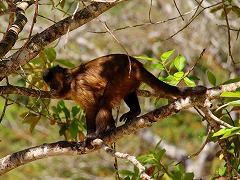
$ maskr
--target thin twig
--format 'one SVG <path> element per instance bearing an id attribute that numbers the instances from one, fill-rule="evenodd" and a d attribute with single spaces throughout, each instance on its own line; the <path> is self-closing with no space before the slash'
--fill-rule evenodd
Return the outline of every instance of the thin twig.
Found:
<path id="1" fill-rule="evenodd" d="M 149 18 L 149 22 L 152 23 L 151 17 L 152 7 L 152 0 L 150 0 L 150 6 L 148 14 Z"/>
<path id="2" fill-rule="evenodd" d="M 130 28 L 135 28 L 143 26 L 153 25 L 157 25 L 165 23 L 171 21 L 175 20 L 182 17 L 178 16 L 175 16 L 177 17 L 170 18 L 162 21 L 153 22 L 143 23 L 139 24 L 131 25 L 126 26 L 110 30 L 113 32 L 123 30 Z M 109 31 L 89 31 L 87 32 L 96 33 L 106 33 Z M 192 13 L 194 10 L 194 9 L 190 11 L 183 14 L 182 16 L 185 16 Z"/>
<path id="3" fill-rule="evenodd" d="M 38 4 L 39 6 L 38 0 L 36 0 L 35 3 L 35 10 L 34 15 L 31 26 L 30 31 L 28 38 L 28 40 L 25 44 L 25 47 L 31 38 L 32 34 L 32 33 L 34 26 L 35 22 L 36 24 L 36 19 L 38 15 Z"/>
<path id="4" fill-rule="evenodd" d="M 180 9 L 179 9 L 175 0 L 173 0 L 175 6 L 179 14 L 183 21 L 184 21 L 183 15 L 181 14 Z"/>
<path id="5" fill-rule="evenodd" d="M 226 8 L 226 6 L 223 1 L 223 7 L 225 18 L 226 23 L 227 27 L 228 42 L 228 47 L 229 55 L 234 65 L 236 64 L 233 57 L 231 47 L 231 36 L 230 27 L 228 19 L 228 14 Z"/>
<path id="6" fill-rule="evenodd" d="M 187 71 L 177 84 L 178 84 L 186 77 L 192 72 L 198 63 L 200 61 L 206 50 L 206 48 L 204 48 L 201 53 L 197 60 L 196 60 L 194 64 L 190 69 L 190 70 Z"/>
<path id="7" fill-rule="evenodd" d="M 93 139 L 92 145 L 94 146 L 98 146 L 102 147 L 103 150 L 107 153 L 114 157 L 121 158 L 121 159 L 125 159 L 133 163 L 139 170 L 140 174 L 140 178 L 145 178 L 147 180 L 153 180 L 152 178 L 145 173 L 145 167 L 137 160 L 135 156 L 132 156 L 128 154 L 124 153 L 118 152 L 112 149 L 105 143 L 100 139 L 95 139 L 94 141 Z"/>
<path id="8" fill-rule="evenodd" d="M 195 16 L 192 17 L 187 24 L 177 31 L 167 38 L 162 41 L 164 41 L 168 40 L 172 38 L 185 29 L 196 19 L 199 15 L 207 9 L 211 8 L 220 4 L 222 3 L 220 2 L 221 3 L 217 3 L 215 4 L 204 8 L 198 13 L 195 15 L 196 14 L 194 13 Z"/>
<path id="9" fill-rule="evenodd" d="M 207 134 L 207 137 L 206 137 L 204 142 L 201 146 L 198 151 L 193 154 L 188 156 L 176 164 L 181 164 L 181 163 L 186 161 L 187 160 L 191 158 L 193 158 L 199 155 L 202 151 L 208 142 L 209 139 L 211 135 L 212 128 L 210 127 Z"/>

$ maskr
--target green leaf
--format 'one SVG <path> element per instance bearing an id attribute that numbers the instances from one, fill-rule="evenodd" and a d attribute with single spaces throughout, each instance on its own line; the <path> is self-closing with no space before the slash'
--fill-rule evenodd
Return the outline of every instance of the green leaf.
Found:
<path id="1" fill-rule="evenodd" d="M 60 59 L 56 60 L 56 62 L 58 62 L 60 64 L 65 66 L 69 68 L 73 68 L 76 66 L 68 60 Z"/>
<path id="2" fill-rule="evenodd" d="M 240 132 L 240 127 L 234 127 L 230 129 L 229 128 L 229 132 L 225 133 L 221 139 L 227 138 L 235 135 L 235 134 Z"/>
<path id="3" fill-rule="evenodd" d="M 5 4 L 2 2 L 0 2 L 0 9 L 3 10 L 7 10 L 8 9 L 6 5 L 5 7 Z"/>
<path id="4" fill-rule="evenodd" d="M 216 109 L 216 111 L 218 111 L 223 108 L 227 106 L 240 106 L 240 100 L 235 100 L 237 101 L 232 101 L 221 106 Z"/>
<path id="5" fill-rule="evenodd" d="M 65 5 L 66 0 L 65 2 L 65 0 L 61 0 L 60 3 L 61 8 L 63 9 Z"/>
<path id="6" fill-rule="evenodd" d="M 225 133 L 227 129 L 225 127 L 224 129 L 220 129 L 218 132 L 214 133 L 212 137 L 215 137 L 220 136 L 224 134 L 225 134 Z"/>
<path id="7" fill-rule="evenodd" d="M 185 173 L 182 178 L 182 180 L 193 180 L 194 178 L 194 173 Z"/>
<path id="8" fill-rule="evenodd" d="M 159 62 L 159 60 L 154 58 L 147 57 L 141 56 L 134 56 L 134 58 L 144 60 L 156 62 Z"/>
<path id="9" fill-rule="evenodd" d="M 161 64 L 153 64 L 150 66 L 153 70 L 154 69 L 164 70 L 164 66 Z"/>
<path id="10" fill-rule="evenodd" d="M 239 18 L 240 16 L 240 8 L 237 6 L 232 6 L 232 10 Z"/>
<path id="11" fill-rule="evenodd" d="M 159 147 L 162 141 L 161 139 L 155 146 L 154 149 L 155 152 Z"/>
<path id="12" fill-rule="evenodd" d="M 80 112 L 80 108 L 78 106 L 74 106 L 73 108 L 72 106 L 72 116 L 74 117 Z"/>
<path id="13" fill-rule="evenodd" d="M 66 132 L 67 128 L 66 124 L 63 124 L 60 129 L 59 132 L 59 134 L 60 136 L 65 135 L 65 130 Z"/>
<path id="14" fill-rule="evenodd" d="M 168 76 L 163 80 L 169 83 L 167 84 L 176 85 L 178 82 L 174 76 L 170 75 Z"/>
<path id="15" fill-rule="evenodd" d="M 172 61 L 169 67 L 169 70 L 172 70 L 174 66 L 174 61 Z"/>
<path id="16" fill-rule="evenodd" d="M 193 75 L 188 75 L 190 76 L 186 76 L 191 80 L 195 80 L 194 81 L 200 80 L 197 76 Z"/>
<path id="17" fill-rule="evenodd" d="M 184 75 L 184 72 L 181 71 L 179 72 L 174 73 L 174 77 L 177 78 L 175 79 L 179 81 Z"/>
<path id="18" fill-rule="evenodd" d="M 232 128 L 226 128 L 222 129 L 217 132 L 213 134 L 213 137 L 218 136 L 222 136 L 221 140 L 222 139 L 227 138 L 234 135 L 239 132 L 240 132 L 240 127 L 234 127 Z"/>
<path id="19" fill-rule="evenodd" d="M 38 115 L 36 115 L 32 113 L 27 113 L 24 117 L 23 122 L 22 120 L 23 125 L 25 123 L 30 124 L 30 130 L 32 133 L 35 127 L 39 121 L 40 120 L 40 116 Z M 23 114 L 25 113 L 21 114 L 21 116 L 25 115 Z"/>
<path id="20" fill-rule="evenodd" d="M 66 118 L 70 118 L 70 113 L 68 109 L 66 108 L 65 104 L 66 103 L 62 100 L 58 102 L 57 108 L 59 112 L 63 111 L 65 115 Z"/>
<path id="21" fill-rule="evenodd" d="M 144 155 L 143 158 L 145 158 L 142 162 L 143 164 L 147 164 L 152 163 L 155 161 L 155 157 L 154 159 L 153 154 L 146 154 L 148 155 Z"/>
<path id="22" fill-rule="evenodd" d="M 30 132 L 34 132 L 32 131 L 36 128 L 35 127 L 39 121 L 40 120 L 40 116 L 36 116 L 33 120 L 30 126 Z"/>
<path id="23" fill-rule="evenodd" d="M 175 49 L 171 50 L 168 50 L 170 51 L 165 52 L 161 55 L 160 59 L 164 62 L 172 55 L 175 50 Z"/>
<path id="24" fill-rule="evenodd" d="M 224 176 L 226 172 L 227 168 L 226 170 L 226 167 L 220 167 L 218 171 L 218 172 L 220 176 Z"/>
<path id="25" fill-rule="evenodd" d="M 235 79 L 231 79 L 224 82 L 223 84 L 228 84 L 238 82 L 240 81 L 240 78 L 233 78 Z"/>
<path id="26" fill-rule="evenodd" d="M 23 119 L 27 116 L 28 112 L 25 112 L 19 115 L 19 117 L 21 117 Z"/>
<path id="27" fill-rule="evenodd" d="M 219 96 L 224 97 L 235 97 L 239 98 L 240 96 L 240 92 L 224 92 Z"/>
<path id="28" fill-rule="evenodd" d="M 49 49 L 45 49 L 44 51 L 48 58 L 51 62 L 56 59 L 56 52 L 54 48 L 47 48 Z"/>
<path id="29" fill-rule="evenodd" d="M 214 13 L 222 9 L 223 9 L 223 5 L 219 5 L 215 7 L 210 10 L 211 13 Z"/>
<path id="30" fill-rule="evenodd" d="M 226 7 L 224 11 L 222 11 L 221 16 L 222 18 L 226 18 L 224 17 L 229 14 L 231 12 L 232 8 L 231 7 L 227 7 L 227 9 Z"/>
<path id="31" fill-rule="evenodd" d="M 179 171 L 174 171 L 174 175 L 173 179 L 180 180 L 182 179 L 182 173 Z"/>
<path id="32" fill-rule="evenodd" d="M 59 112 L 56 106 L 52 106 L 51 108 L 52 110 L 55 114 L 59 114 Z"/>
<path id="33" fill-rule="evenodd" d="M 187 85 L 187 86 L 191 87 L 195 87 L 196 86 L 195 82 L 191 80 L 187 77 L 186 78 L 185 76 L 184 81 Z"/>
<path id="34" fill-rule="evenodd" d="M 77 137 L 78 131 L 78 125 L 76 121 L 75 120 L 71 121 L 71 122 L 69 126 L 70 134 L 72 138 L 73 138 Z"/>
<path id="35" fill-rule="evenodd" d="M 41 59 L 46 63 L 47 61 L 47 56 L 45 52 L 45 50 L 41 51 L 40 50 L 39 57 Z"/>
<path id="36" fill-rule="evenodd" d="M 154 156 L 156 159 L 158 163 L 159 163 L 162 158 L 164 155 L 166 151 L 167 150 L 163 149 L 158 152 L 159 153 L 154 154 Z"/>
<path id="37" fill-rule="evenodd" d="M 174 66 L 179 70 L 177 71 L 182 71 L 186 64 L 186 58 L 184 56 L 180 55 L 179 55 L 175 58 L 174 62 Z"/>
<path id="38" fill-rule="evenodd" d="M 240 106 L 240 100 L 236 100 L 236 101 L 229 102 L 228 105 L 233 106 Z"/>
<path id="39" fill-rule="evenodd" d="M 62 111 L 62 107 L 66 105 L 65 104 L 63 100 L 59 100 L 61 101 L 58 101 L 57 107 L 57 111 L 60 112 Z"/>
<path id="40" fill-rule="evenodd" d="M 129 176 L 134 175 L 134 172 L 127 170 L 119 170 L 118 173 L 124 175 L 131 175 Z"/>
<path id="41" fill-rule="evenodd" d="M 179 164 L 174 167 L 174 172 L 180 171 L 182 173 L 186 172 L 184 170 L 184 168 L 182 164 Z"/>
<path id="42" fill-rule="evenodd" d="M 35 58 L 31 60 L 32 65 L 33 64 L 37 64 L 44 67 L 46 63 L 46 61 L 43 61 L 45 60 L 39 57 L 37 58 Z"/>
<path id="43" fill-rule="evenodd" d="M 216 78 L 212 72 L 208 70 L 207 72 L 208 80 L 213 86 L 216 86 Z"/>
<path id="44" fill-rule="evenodd" d="M 62 109 L 65 115 L 65 116 L 67 119 L 70 118 L 70 114 L 69 110 L 65 107 L 62 108 L 64 109 Z"/>

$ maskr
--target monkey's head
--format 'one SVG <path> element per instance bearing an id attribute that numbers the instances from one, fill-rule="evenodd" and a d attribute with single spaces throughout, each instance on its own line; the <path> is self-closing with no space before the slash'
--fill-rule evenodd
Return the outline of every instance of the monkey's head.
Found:
<path id="1" fill-rule="evenodd" d="M 68 69 L 67 68 L 63 68 L 58 65 L 44 71 L 43 75 L 42 76 L 44 80 L 50 87 L 50 91 L 53 96 L 57 98 L 61 98 L 63 99 L 68 97 L 70 92 L 71 84 L 71 74 L 70 74 Z"/>

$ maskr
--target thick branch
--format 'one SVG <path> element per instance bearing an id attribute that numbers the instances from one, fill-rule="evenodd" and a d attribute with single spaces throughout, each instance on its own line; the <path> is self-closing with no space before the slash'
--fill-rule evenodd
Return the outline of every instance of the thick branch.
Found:
<path id="1" fill-rule="evenodd" d="M 215 99 L 219 97 L 220 97 L 221 93 L 226 92 L 232 92 L 236 90 L 236 89 L 240 87 L 240 82 L 236 82 L 236 83 L 227 84 L 216 87 L 210 88 L 207 92 L 207 96 L 209 100 Z"/>
<path id="2" fill-rule="evenodd" d="M 15 94 L 17 94 L 23 96 L 29 96 L 39 98 L 39 97 L 42 98 L 49 98 L 53 99 L 54 98 L 50 93 L 49 91 L 44 91 L 32 89 L 27 88 L 23 87 L 13 86 L 0 86 L 0 95 Z"/>
<path id="3" fill-rule="evenodd" d="M 45 144 L 27 149 L 8 155 L 1 159 L 0 160 L 0 175 L 1 175 L 10 171 L 11 170 L 20 166 L 36 160 L 45 158 L 53 156 L 64 155 L 69 155 L 67 156 L 74 155 L 78 155 L 86 153 L 90 151 L 85 151 L 83 147 L 83 143 L 80 143 L 70 142 L 61 141 L 59 142 L 49 144 Z"/>
<path id="4" fill-rule="evenodd" d="M 78 155 L 88 153 L 94 151 L 83 147 L 83 143 L 71 142 L 66 142 L 63 141 L 59 142 L 50 144 L 46 144 L 39 146 L 31 148 L 15 153 L 11 155 L 8 155 L 0 160 L 0 175 L 5 173 L 17 167 L 36 160 L 46 158 L 51 156 L 70 155 Z M 125 124 L 117 128 L 109 134 L 102 138 L 104 142 L 110 144 L 116 141 L 121 138 L 125 135 L 131 134 L 137 132 L 139 129 L 150 126 L 155 122 L 159 121 L 165 118 L 175 114 L 181 110 L 191 107 L 194 104 L 191 104 L 190 98 L 186 98 L 186 100 L 179 100 L 169 105 L 160 108 L 148 113 Z"/>
<path id="5" fill-rule="evenodd" d="M 39 34 L 36 34 L 28 43 L 28 44 L 20 49 L 6 60 L 0 62 L 0 80 L 4 79 L 7 76 L 16 70 L 20 67 L 24 65 L 32 59 L 37 56 L 40 51 L 46 46 L 57 39 L 65 34 L 69 31 L 71 31 L 85 24 L 98 16 L 112 7 L 120 2 L 120 1 L 116 3 L 93 3 L 81 10 L 76 13 L 72 19 L 72 17 L 68 17 L 53 25 L 48 28 Z"/>
<path id="6" fill-rule="evenodd" d="M 16 14 L 16 20 L 8 30 L 2 41 L 0 43 L 0 58 L 1 58 L 8 53 L 8 52 L 14 45 L 18 37 L 18 35 L 23 29 L 27 22 L 27 18 L 25 16 L 25 12 L 27 8 L 33 4 L 33 1 L 23 1 L 17 3 L 15 12 Z"/>
<path id="7" fill-rule="evenodd" d="M 129 161 L 135 165 L 139 170 L 140 174 L 140 178 L 147 180 L 153 180 L 152 178 L 145 173 L 145 167 L 137 160 L 135 156 L 132 156 L 128 154 L 124 153 L 118 152 L 109 147 L 105 142 L 100 139 L 96 139 L 91 143 L 95 146 L 101 146 L 104 151 L 114 157 L 128 160 Z"/>
<path id="8" fill-rule="evenodd" d="M 147 127 L 152 126 L 153 123 L 160 121 L 168 117 L 176 114 L 180 111 L 187 109 L 191 107 L 196 106 L 200 107 L 205 113 L 206 108 L 205 106 L 207 99 L 213 99 L 219 96 L 223 90 L 228 91 L 234 91 L 240 84 L 239 82 L 234 84 L 224 85 L 220 87 L 211 89 L 207 91 L 206 95 L 196 96 L 192 97 L 188 97 L 184 99 L 180 99 L 168 105 L 159 108 L 140 117 L 136 118 L 129 122 L 115 129 L 109 134 L 103 137 L 103 141 L 108 144 L 115 142 L 119 139 L 126 135 L 132 134 L 138 131 L 143 128 Z M 64 142 L 62 141 L 57 143 L 47 144 L 27 149 L 13 154 L 0 159 L 0 174 L 5 173 L 19 166 L 35 160 L 44 158 L 52 156 L 69 155 L 76 155 L 88 153 L 94 151 L 83 147 L 83 143 L 69 142 Z M 220 128 L 216 121 L 209 121 L 210 124 L 214 129 L 216 131 Z M 16 92 L 19 90 L 17 88 Z"/>
<path id="9" fill-rule="evenodd" d="M 51 96 L 51 95 L 49 91 L 46 91 L 31 89 L 23 87 L 13 86 L 0 86 L 0 95 L 15 94 L 16 94 L 24 96 L 29 96 L 39 98 L 37 97 L 45 98 L 49 98 L 53 99 L 55 97 Z M 237 83 L 234 83 L 223 85 L 216 87 L 210 88 L 206 93 L 208 99 L 211 100 L 220 97 L 221 93 L 224 92 L 232 92 L 236 90 L 236 89 L 240 87 L 240 82 L 235 82 Z M 159 92 L 152 92 L 144 90 L 138 90 L 137 94 L 138 96 L 147 97 L 151 97 L 166 98 L 166 95 L 158 93 Z"/>

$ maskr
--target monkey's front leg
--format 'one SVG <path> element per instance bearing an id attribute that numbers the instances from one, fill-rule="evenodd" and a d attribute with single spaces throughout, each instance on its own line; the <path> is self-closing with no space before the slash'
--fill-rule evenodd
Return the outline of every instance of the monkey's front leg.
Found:
<path id="1" fill-rule="evenodd" d="M 114 129 L 115 129 L 115 122 L 112 116 L 112 110 L 111 108 L 101 107 L 96 117 L 96 133 L 95 133 L 97 137 L 102 138 L 102 136 L 103 136 L 110 131 Z"/>
<path id="2" fill-rule="evenodd" d="M 85 145 L 83 146 L 87 146 L 93 148 L 90 145 L 90 141 L 96 139 L 97 137 L 96 132 L 95 134 L 96 130 L 96 124 L 95 119 L 96 121 L 96 115 L 98 111 L 99 110 L 94 110 L 96 111 L 92 110 L 92 111 L 90 110 L 89 110 L 85 112 L 86 116 L 87 133 L 86 137 L 84 141 L 84 143 Z"/>

